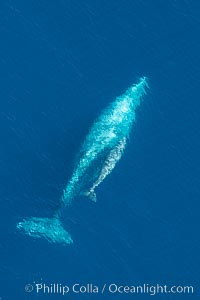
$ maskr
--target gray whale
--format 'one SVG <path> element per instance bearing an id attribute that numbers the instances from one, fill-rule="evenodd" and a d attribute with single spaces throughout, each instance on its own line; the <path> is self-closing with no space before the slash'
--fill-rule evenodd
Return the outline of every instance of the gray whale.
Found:
<path id="1" fill-rule="evenodd" d="M 103 111 L 94 123 L 85 139 L 85 140 L 80 150 L 79 160 L 75 165 L 71 176 L 63 192 L 60 202 L 60 209 L 64 206 L 70 205 L 75 197 L 82 195 L 88 196 L 91 200 L 96 201 L 96 189 L 106 177 L 110 174 L 121 157 L 126 146 L 136 114 L 136 109 L 140 104 L 142 97 L 146 94 L 146 90 L 148 86 L 146 78 L 144 77 L 139 79 L 138 83 L 132 86 L 122 95 L 118 97 L 105 109 Z M 59 210 L 57 210 L 52 218 L 41 218 L 31 217 L 23 220 L 16 225 L 18 229 L 28 235 L 34 237 L 42 237 L 53 243 L 71 244 L 73 241 L 70 235 L 63 227 L 59 219 Z"/>

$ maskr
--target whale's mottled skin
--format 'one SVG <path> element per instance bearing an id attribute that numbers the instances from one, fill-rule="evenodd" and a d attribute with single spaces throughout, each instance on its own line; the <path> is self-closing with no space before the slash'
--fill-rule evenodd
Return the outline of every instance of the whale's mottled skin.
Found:
<path id="1" fill-rule="evenodd" d="M 130 87 L 124 94 L 117 98 L 105 109 L 94 123 L 85 139 L 85 140 L 80 150 L 79 161 L 75 164 L 73 173 L 63 192 L 60 203 L 60 208 L 71 204 L 74 198 L 81 195 L 86 195 L 96 202 L 96 195 L 95 190 L 106 177 L 109 173 L 110 174 L 121 157 L 125 149 L 136 114 L 136 109 L 140 104 L 142 97 L 146 94 L 146 90 L 148 86 L 146 78 L 142 77 L 138 83 Z M 17 228 L 23 231 L 30 236 L 37 237 L 43 237 L 52 242 L 57 242 L 65 244 L 69 244 L 73 242 L 70 235 L 62 226 L 59 219 L 59 214 L 56 212 L 53 218 L 36 218 L 34 217 L 25 219 L 17 224 Z"/>
<path id="2" fill-rule="evenodd" d="M 91 128 L 82 146 L 81 151 L 82 155 L 78 163 L 75 167 L 72 176 L 63 193 L 62 199 L 65 204 L 70 204 L 71 200 L 77 195 L 84 194 L 90 196 L 94 201 L 96 197 L 94 190 L 101 182 L 112 170 L 117 162 L 120 158 L 125 147 L 126 141 L 129 136 L 133 121 L 135 121 L 135 112 L 137 107 L 140 103 L 141 98 L 145 93 L 147 85 L 146 78 L 141 78 L 139 83 L 129 88 L 126 93 L 119 97 L 106 108 L 99 117 Z M 117 149 L 121 149 L 121 151 L 117 151 Z M 119 152 L 117 156 L 116 152 Z"/>

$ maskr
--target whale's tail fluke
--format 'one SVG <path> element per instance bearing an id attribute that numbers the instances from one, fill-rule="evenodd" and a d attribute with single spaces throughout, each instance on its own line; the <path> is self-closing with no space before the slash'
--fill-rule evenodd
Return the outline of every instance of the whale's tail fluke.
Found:
<path id="1" fill-rule="evenodd" d="M 44 238 L 48 240 L 49 242 L 54 243 L 70 244 L 74 242 L 73 241 L 70 235 L 63 227 L 58 217 L 50 218 L 42 218 L 30 217 L 32 218 L 27 218 L 17 224 L 17 228 L 22 231 L 26 234 L 33 237 Z"/>

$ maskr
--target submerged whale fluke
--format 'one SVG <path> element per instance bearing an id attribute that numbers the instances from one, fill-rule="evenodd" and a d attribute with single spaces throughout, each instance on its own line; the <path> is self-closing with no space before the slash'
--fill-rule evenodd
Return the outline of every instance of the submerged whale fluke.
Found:
<path id="1" fill-rule="evenodd" d="M 121 158 L 124 152 L 131 130 L 133 124 L 136 118 L 136 110 L 140 103 L 142 98 L 146 93 L 146 88 L 148 88 L 147 80 L 144 76 L 137 84 L 133 85 L 122 95 L 116 98 L 102 113 L 94 123 L 85 139 L 80 151 L 79 160 L 75 166 L 72 175 L 65 188 L 62 196 L 60 200 L 60 206 L 56 211 L 53 218 L 37 218 L 33 217 L 25 219 L 17 224 L 17 228 L 21 231 L 30 236 L 44 238 L 52 243 L 70 244 L 73 242 L 71 236 L 63 227 L 58 216 L 58 214 L 62 207 L 71 204 L 73 199 L 81 195 L 89 197 L 92 201 L 96 202 L 96 189 L 101 183 L 112 171 L 117 163 Z"/>
<path id="2" fill-rule="evenodd" d="M 25 219 L 17 224 L 17 228 L 24 231 L 27 235 L 34 237 L 42 237 L 48 240 L 49 242 L 54 243 L 70 244 L 74 242 L 73 241 L 70 235 L 63 227 L 58 217 L 50 218 L 40 218 L 33 217 Z"/>

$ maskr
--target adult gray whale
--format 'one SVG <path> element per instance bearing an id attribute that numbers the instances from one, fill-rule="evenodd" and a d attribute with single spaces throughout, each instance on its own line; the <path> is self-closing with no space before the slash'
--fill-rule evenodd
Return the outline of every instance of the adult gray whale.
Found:
<path id="1" fill-rule="evenodd" d="M 126 145 L 135 117 L 136 109 L 139 105 L 144 94 L 146 94 L 146 89 L 148 86 L 146 78 L 144 77 L 139 79 L 138 83 L 130 87 L 127 91 L 108 106 L 94 123 L 84 141 L 79 154 L 79 159 L 75 166 L 74 170 L 70 179 L 63 192 L 60 203 L 59 209 L 52 218 L 37 218 L 35 217 L 27 218 L 17 224 L 17 228 L 19 229 L 29 236 L 38 237 L 42 237 L 46 239 L 50 242 L 57 242 L 65 244 L 71 244 L 73 241 L 70 235 L 63 227 L 59 219 L 59 211 L 64 206 L 70 205 L 73 199 L 78 196 L 83 195 L 87 196 L 96 202 L 96 195 L 95 190 L 108 174 L 110 174 L 122 155 Z"/>

